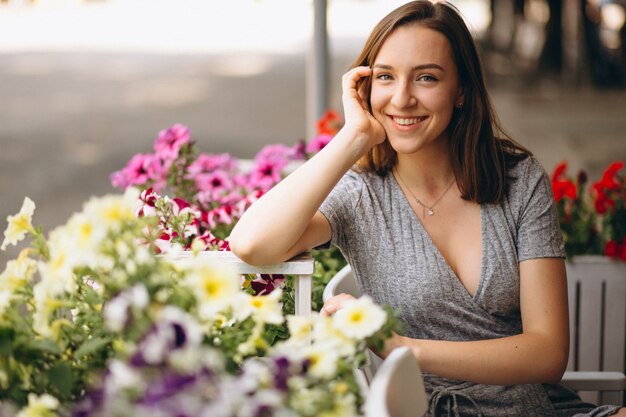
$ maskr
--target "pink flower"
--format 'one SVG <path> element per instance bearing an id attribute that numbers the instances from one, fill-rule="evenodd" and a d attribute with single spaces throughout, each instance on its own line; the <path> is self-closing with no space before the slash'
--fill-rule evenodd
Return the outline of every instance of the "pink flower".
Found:
<path id="1" fill-rule="evenodd" d="M 309 143 L 306 148 L 306 153 L 317 153 L 322 149 L 332 140 L 333 136 L 327 133 L 321 133 L 313 139 Z"/>
<path id="2" fill-rule="evenodd" d="M 197 175 L 203 173 L 209 173 L 216 170 L 231 171 L 236 168 L 236 160 L 230 155 L 226 153 L 213 155 L 209 154 L 199 154 L 195 161 L 190 164 L 187 170 L 190 179 Z"/>
<path id="3" fill-rule="evenodd" d="M 111 176 L 111 180 L 114 187 L 124 189 L 132 185 L 144 185 L 148 180 L 148 166 L 150 163 L 153 156 L 150 154 L 135 154 L 123 169 L 115 172 Z"/>
<path id="4" fill-rule="evenodd" d="M 266 191 L 270 189 L 282 179 L 282 172 L 287 162 L 283 160 L 278 160 L 274 161 L 270 160 L 259 160 L 249 176 L 249 186 L 253 189 L 257 188 Z"/>
<path id="5" fill-rule="evenodd" d="M 287 146 L 283 144 L 272 144 L 264 147 L 260 150 L 254 158 L 258 161 L 262 160 L 277 161 L 282 162 L 286 165 L 290 160 L 295 159 L 298 148 L 292 147 Z"/>
<path id="6" fill-rule="evenodd" d="M 190 132 L 188 128 L 181 124 L 176 124 L 165 130 L 160 131 L 159 135 L 154 145 L 155 153 L 161 158 L 167 160 L 173 160 L 177 158 L 183 145 L 190 142 Z"/>
<path id="7" fill-rule="evenodd" d="M 301 140 L 293 146 L 292 149 L 293 156 L 292 159 L 299 160 L 305 159 L 306 157 L 306 142 L 303 140 Z"/>
<path id="8" fill-rule="evenodd" d="M 196 186 L 200 192 L 207 191 L 218 195 L 228 191 L 232 188 L 234 184 L 229 173 L 221 169 L 217 169 L 208 173 L 201 173 L 195 176 Z"/>

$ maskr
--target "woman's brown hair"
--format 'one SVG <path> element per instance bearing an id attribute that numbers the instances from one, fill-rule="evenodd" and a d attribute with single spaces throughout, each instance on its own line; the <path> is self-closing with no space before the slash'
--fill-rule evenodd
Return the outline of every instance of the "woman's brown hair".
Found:
<path id="1" fill-rule="evenodd" d="M 499 203 L 506 193 L 507 169 L 532 153 L 515 142 L 503 131 L 496 117 L 485 86 L 482 67 L 475 43 L 461 16 L 454 6 L 442 1 L 435 3 L 425 0 L 421 0 L 408 3 L 394 10 L 380 21 L 372 31 L 360 55 L 352 66 L 372 66 L 383 44 L 390 34 L 400 27 L 415 24 L 434 30 L 447 37 L 453 53 L 453 58 L 458 70 L 461 88 L 464 93 L 464 104 L 462 108 L 456 108 L 447 130 L 450 143 L 450 155 L 454 172 L 463 199 L 480 203 Z M 395 164 L 397 155 L 387 139 L 381 144 L 377 145 L 356 164 L 361 169 L 385 176 Z M 367 77 L 359 87 L 368 99 L 368 106 L 372 109 L 369 100 L 372 82 Z"/>

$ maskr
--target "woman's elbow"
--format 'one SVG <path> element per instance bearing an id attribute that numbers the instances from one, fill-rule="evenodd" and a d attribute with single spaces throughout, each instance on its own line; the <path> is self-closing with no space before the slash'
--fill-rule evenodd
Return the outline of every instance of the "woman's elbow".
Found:
<path id="1" fill-rule="evenodd" d="M 258 261 L 255 259 L 255 255 L 254 242 L 250 239 L 234 230 L 228 238 L 228 242 L 230 250 L 239 258 L 245 262 L 252 265 L 257 265 Z"/>
<path id="2" fill-rule="evenodd" d="M 546 360 L 545 365 L 541 371 L 541 377 L 542 383 L 555 384 L 560 382 L 566 369 L 568 360 L 568 352 L 563 350 L 562 352 L 560 348 L 559 351 L 547 356 L 550 357 Z"/>

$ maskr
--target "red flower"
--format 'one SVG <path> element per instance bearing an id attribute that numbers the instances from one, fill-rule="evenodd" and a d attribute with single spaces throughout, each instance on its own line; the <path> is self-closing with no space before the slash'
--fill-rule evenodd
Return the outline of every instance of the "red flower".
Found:
<path id="1" fill-rule="evenodd" d="M 618 245 L 616 241 L 615 240 L 611 240 L 606 243 L 605 248 L 605 255 L 611 257 L 616 257 L 618 253 Z"/>
<path id="2" fill-rule="evenodd" d="M 617 172 L 621 170 L 624 166 L 624 161 L 620 162 L 614 162 L 610 164 L 603 174 L 603 176 L 599 183 L 603 188 L 610 190 L 615 190 L 620 188 L 621 184 L 616 180 L 616 176 Z"/>
<path id="3" fill-rule="evenodd" d="M 558 203 L 562 198 L 567 197 L 574 200 L 577 198 L 577 192 L 575 184 L 570 180 L 562 177 L 567 169 L 567 162 L 561 162 L 555 169 L 552 175 L 552 188 L 555 200 Z"/>
<path id="4" fill-rule="evenodd" d="M 339 131 L 340 127 L 340 118 L 339 114 L 332 110 L 327 110 L 320 120 L 317 123 L 317 129 L 319 134 L 327 134 L 333 136 Z"/>
<path id="5" fill-rule="evenodd" d="M 597 183 L 593 186 L 596 196 L 594 202 L 595 209 L 598 214 L 606 214 L 609 208 L 615 208 L 615 201 L 609 198 L 601 187 L 597 186 L 599 184 Z"/>

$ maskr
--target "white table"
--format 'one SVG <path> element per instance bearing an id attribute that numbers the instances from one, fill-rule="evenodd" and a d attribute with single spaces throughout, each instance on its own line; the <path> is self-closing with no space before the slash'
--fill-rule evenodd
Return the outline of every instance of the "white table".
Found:
<path id="1" fill-rule="evenodd" d="M 309 253 L 302 254 L 292 259 L 282 263 L 259 266 L 254 266 L 246 263 L 237 257 L 231 251 L 203 251 L 196 255 L 202 259 L 206 259 L 208 262 L 226 264 L 239 274 L 275 274 L 294 275 L 295 297 L 295 314 L 298 315 L 310 316 L 312 311 L 311 305 L 312 283 L 312 275 L 314 271 L 314 260 Z M 192 252 L 181 252 L 174 255 L 165 255 L 171 260 L 183 259 L 195 256 Z"/>

